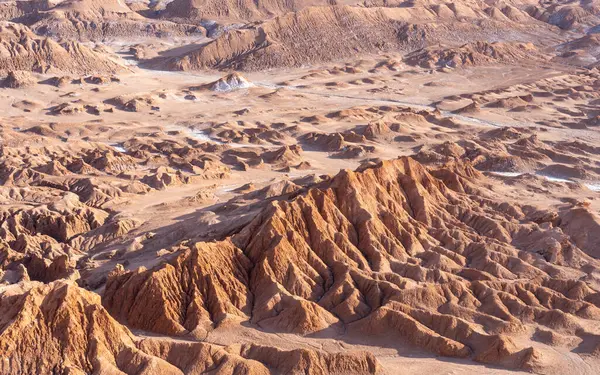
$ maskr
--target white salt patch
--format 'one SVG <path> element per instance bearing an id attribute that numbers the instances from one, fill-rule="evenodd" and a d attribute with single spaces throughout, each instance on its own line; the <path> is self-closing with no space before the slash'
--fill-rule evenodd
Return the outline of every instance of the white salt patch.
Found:
<path id="1" fill-rule="evenodd" d="M 111 143 L 101 142 L 97 142 L 105 145 L 110 147 L 117 151 L 122 153 L 126 153 L 127 151 L 124 147 L 117 143 Z"/>
<path id="2" fill-rule="evenodd" d="M 117 144 L 107 144 L 110 146 L 114 149 L 122 153 L 126 153 L 127 151 L 124 147 Z"/>
<path id="3" fill-rule="evenodd" d="M 213 91 L 222 92 L 226 92 L 233 91 L 238 89 L 242 89 L 251 87 L 250 83 L 245 82 L 235 83 L 229 83 L 221 81 L 216 83 L 213 87 Z"/>
<path id="4" fill-rule="evenodd" d="M 566 179 L 555 177 L 539 174 L 537 175 L 543 177 L 547 180 L 553 182 L 574 183 L 573 181 Z"/>
<path id="5" fill-rule="evenodd" d="M 202 142 L 205 142 L 217 144 L 223 144 L 223 143 L 208 136 L 204 131 L 200 130 L 193 130 L 186 127 L 175 125 L 168 127 L 167 130 L 172 130 L 181 131 L 185 133 L 191 137 L 198 140 Z"/>
<path id="6" fill-rule="evenodd" d="M 491 173 L 495 175 L 507 177 L 517 177 L 522 175 L 525 173 L 517 172 L 508 172 L 492 171 Z"/>
<path id="7" fill-rule="evenodd" d="M 271 83 L 257 83 L 256 86 L 258 86 L 271 89 L 280 89 L 284 88 L 293 89 L 297 89 L 295 86 L 279 85 Z"/>
<path id="8" fill-rule="evenodd" d="M 239 89 L 244 89 L 252 87 L 252 84 L 244 78 L 240 76 L 230 76 L 225 79 L 221 79 L 214 84 L 211 89 L 218 92 L 226 92 L 233 91 Z"/>
<path id="9" fill-rule="evenodd" d="M 550 176 L 541 174 L 536 174 L 537 176 L 542 177 L 548 181 L 552 182 L 567 183 L 574 183 L 574 181 L 567 179 L 555 177 Z M 491 171 L 490 173 L 495 175 L 507 177 L 518 177 L 524 174 L 525 173 L 519 172 L 507 172 L 495 171 Z M 598 184 L 598 189 L 600 189 L 600 184 Z"/>
<path id="10" fill-rule="evenodd" d="M 600 192 L 600 182 L 595 182 L 597 183 L 586 183 L 585 186 L 589 189 L 596 192 Z"/>
<path id="11" fill-rule="evenodd" d="M 203 142 L 206 142 L 218 144 L 224 144 L 221 142 L 213 139 L 208 136 L 208 135 L 201 131 L 193 130 L 186 130 L 187 133 L 194 138 Z"/>
<path id="12" fill-rule="evenodd" d="M 133 58 L 125 58 L 123 59 L 124 65 L 129 66 L 139 66 L 140 61 L 137 60 Z"/>
<path id="13" fill-rule="evenodd" d="M 236 189 L 242 185 L 228 185 L 221 187 L 219 190 L 222 192 L 231 192 Z"/>

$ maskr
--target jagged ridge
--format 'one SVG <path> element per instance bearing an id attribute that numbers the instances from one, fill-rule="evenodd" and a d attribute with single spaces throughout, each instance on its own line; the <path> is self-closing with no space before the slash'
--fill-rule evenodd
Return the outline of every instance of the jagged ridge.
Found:
<path id="1" fill-rule="evenodd" d="M 511 340 L 510 335 L 526 330 L 529 325 L 537 324 L 573 335 L 585 335 L 586 329 L 579 319 L 600 319 L 599 294 L 574 276 L 584 264 L 595 269 L 597 261 L 578 249 L 570 239 L 551 225 L 556 217 L 530 207 L 497 202 L 474 184 L 482 176 L 468 165 L 452 165 L 429 171 L 410 158 L 403 158 L 357 172 L 344 171 L 325 184 L 308 190 L 289 201 L 275 201 L 252 222 L 230 239 L 215 243 L 200 243 L 178 255 L 174 260 L 155 269 L 133 272 L 115 271 L 109 277 L 102 302 L 114 316 L 132 326 L 171 335 L 190 334 L 202 337 L 217 325 L 248 320 L 265 329 L 303 334 L 346 327 L 348 331 L 378 337 L 390 334 L 440 355 L 472 358 L 477 361 L 534 370 L 540 353 L 530 347 L 520 347 Z"/>

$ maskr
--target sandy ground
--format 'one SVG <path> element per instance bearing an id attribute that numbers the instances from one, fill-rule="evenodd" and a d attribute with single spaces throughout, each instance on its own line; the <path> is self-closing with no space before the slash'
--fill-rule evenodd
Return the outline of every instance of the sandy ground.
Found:
<path id="1" fill-rule="evenodd" d="M 192 73 L 151 71 L 132 66 L 132 72 L 119 75 L 120 82 L 98 85 L 86 83 L 69 85 L 59 88 L 45 84 L 18 90 L 0 89 L 1 130 L 29 135 L 27 129 L 44 123 L 58 135 L 26 140 L 37 145 L 83 145 L 87 142 L 104 144 L 126 154 L 124 143 L 134 139 L 156 142 L 168 140 L 185 143 L 190 140 L 217 143 L 210 131 L 216 124 L 230 123 L 241 128 L 263 124 L 272 130 L 277 123 L 297 127 L 293 132 L 284 133 L 278 144 L 267 141 L 259 145 L 232 142 L 228 147 L 235 150 L 258 149 L 264 152 L 299 143 L 300 135 L 312 132 L 332 133 L 352 130 L 373 120 L 364 116 L 364 110 L 357 117 L 329 116 L 332 112 L 367 107 L 401 107 L 416 111 L 442 111 L 438 114 L 457 123 L 456 127 L 431 125 L 410 129 L 407 140 L 369 139 L 361 144 L 375 147 L 374 151 L 356 158 L 332 158 L 333 152 L 302 143 L 301 159 L 311 167 L 305 169 L 278 170 L 269 166 L 244 170 L 233 168 L 230 174 L 220 179 L 204 179 L 135 195 L 111 202 L 107 207 L 115 215 L 140 219 L 142 224 L 124 236 L 94 249 L 89 259 L 95 266 L 83 274 L 83 278 L 96 279 L 114 267 L 117 261 L 106 257 L 107 253 L 139 243 L 127 258 L 127 268 L 149 267 L 160 261 L 157 251 L 176 242 L 183 235 L 202 238 L 218 238 L 225 228 L 241 218 L 236 212 L 223 214 L 214 219 L 214 213 L 239 195 L 235 190 L 251 181 L 257 190 L 282 180 L 292 180 L 309 175 L 331 175 L 342 169 L 355 169 L 367 159 L 391 159 L 403 155 L 412 155 L 422 148 L 509 126 L 519 129 L 544 129 L 538 136 L 543 141 L 552 142 L 576 140 L 594 145 L 600 144 L 598 132 L 592 129 L 576 129 L 558 125 L 566 119 L 556 117 L 557 107 L 577 108 L 590 105 L 586 98 L 568 98 L 550 107 L 551 98 L 536 99 L 541 108 L 515 112 L 502 107 L 486 108 L 472 114 L 452 112 L 472 102 L 468 95 L 495 90 L 502 90 L 496 97 L 523 95 L 541 85 L 578 86 L 576 71 L 559 66 L 540 68 L 513 66 L 486 66 L 444 71 L 429 70 L 404 66 L 398 70 L 374 69 L 378 62 L 396 56 L 378 56 L 352 64 L 359 69 L 357 73 L 331 72 L 336 65 L 246 74 L 253 87 L 230 92 L 196 91 L 190 88 L 213 82 L 224 75 L 218 72 Z M 599 209 L 598 192 L 580 186 L 584 183 L 597 184 L 597 172 L 591 173 L 588 181 L 574 179 L 549 181 L 541 177 L 532 182 L 519 179 L 520 173 L 537 173 L 533 170 L 506 175 L 488 174 L 489 181 L 496 193 L 510 201 L 524 201 L 547 206 L 560 206 L 567 199 L 587 199 L 595 209 Z M 510 371 L 459 361 L 420 355 L 407 348 L 389 348 L 374 342 L 370 348 L 390 374 L 401 368 L 403 374 L 506 374 Z M 268 341 L 279 346 L 310 346 L 333 351 L 364 348 L 349 337 L 329 338 L 306 338 L 290 335 L 262 333 L 253 329 L 229 332 L 224 329 L 215 331 L 208 341 L 224 345 L 237 341 Z M 62 104 L 97 106 L 99 113 L 52 114 L 52 107 Z M 118 97 L 152 99 L 152 104 L 142 106 L 136 111 L 123 110 L 112 103 Z M 194 202 L 185 199 L 207 190 L 215 192 L 210 201 Z M 562 116 L 573 122 L 584 117 L 563 112 Z M 213 225 L 202 219 L 209 216 L 223 226 Z M 151 240 L 139 239 L 149 233 L 153 233 Z M 464 94 L 462 99 L 447 99 Z"/>

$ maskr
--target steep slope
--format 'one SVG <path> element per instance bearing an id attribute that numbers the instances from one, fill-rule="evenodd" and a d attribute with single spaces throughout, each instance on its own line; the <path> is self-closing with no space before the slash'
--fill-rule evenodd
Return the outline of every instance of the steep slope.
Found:
<path id="1" fill-rule="evenodd" d="M 597 25 L 600 18 L 600 3 L 593 0 L 591 1 L 572 1 L 564 2 L 560 1 L 540 2 L 536 4 L 531 4 L 527 2 L 521 2 L 517 5 L 533 17 L 542 21 L 566 30 L 576 29 L 582 31 L 589 27 L 593 27 Z"/>
<path id="2" fill-rule="evenodd" d="M 372 51 L 378 49 L 387 43 L 393 43 L 389 47 L 399 46 L 396 35 L 400 32 L 401 25 L 394 22 L 386 13 L 348 7 L 311 7 L 298 12 L 284 15 L 257 25 L 250 24 L 240 29 L 229 31 L 197 50 L 181 56 L 158 61 L 152 64 L 168 70 L 190 70 L 206 68 L 232 68 L 248 70 L 281 66 L 298 66 L 306 63 L 322 61 L 350 55 L 359 51 Z M 347 38 L 352 29 L 353 38 Z"/>
<path id="3" fill-rule="evenodd" d="M 125 69 L 125 67 L 113 61 L 107 57 L 75 41 L 67 42 L 60 44 L 50 39 L 37 36 L 27 26 L 9 22 L 0 22 L 0 70 L 21 70 L 41 72 L 58 71 L 76 74 L 103 73 L 114 73 Z"/>
<path id="4" fill-rule="evenodd" d="M 348 371 L 355 374 L 375 374 L 379 367 L 373 356 L 363 352 L 330 354 L 312 350 L 298 350 L 286 351 L 259 345 L 248 345 L 225 347 L 203 343 L 179 342 L 157 339 L 136 339 L 129 330 L 114 320 L 100 304 L 100 297 L 69 282 L 60 281 L 45 285 L 32 283 L 0 290 L 0 354 L 4 360 L 0 362 L 0 373 L 5 374 L 77 374 L 90 373 L 138 375 L 147 374 L 197 374 L 209 372 L 213 374 L 247 374 L 292 373 L 325 374 Z"/>
<path id="5" fill-rule="evenodd" d="M 565 30 L 575 30 L 582 31 L 589 27 L 597 26 L 600 7 L 597 0 L 580 0 L 568 1 L 552 0 L 548 1 L 512 0 L 491 0 L 482 2 L 477 0 L 464 0 L 459 3 L 454 3 L 453 6 L 458 7 L 480 8 L 493 18 L 499 20 L 510 20 L 522 22 L 531 22 L 533 18 Z M 363 3 L 367 6 L 387 6 L 391 7 L 406 6 L 406 2 L 399 0 L 368 0 Z M 422 0 L 414 3 L 422 5 L 435 5 L 440 3 L 434 0 Z"/>
<path id="6" fill-rule="evenodd" d="M 527 26 L 507 18 L 498 21 L 477 3 L 472 9 L 464 6 L 449 6 L 417 3 L 404 7 L 373 7 L 331 6 L 309 7 L 264 21 L 246 25 L 240 28 L 227 30 L 215 39 L 195 50 L 176 57 L 160 58 L 149 62 L 149 66 L 169 70 L 191 70 L 207 68 L 230 68 L 246 70 L 257 70 L 266 68 L 298 66 L 382 51 L 399 50 L 413 50 L 441 40 L 450 40 L 455 43 L 496 38 L 504 34 L 518 35 L 523 31 L 523 38 L 531 38 L 531 32 L 538 29 L 547 32 L 547 27 L 531 18 Z"/>
<path id="7" fill-rule="evenodd" d="M 274 201 L 246 227 L 229 239 L 213 243 L 198 243 L 183 251 L 171 261 L 153 269 L 130 272 L 115 270 L 108 279 L 102 302 L 114 316 L 134 327 L 170 335 L 188 334 L 201 338 L 216 327 L 248 321 L 263 329 L 301 334 L 345 330 L 350 333 L 374 339 L 386 337 L 399 343 L 406 342 L 439 355 L 472 359 L 480 362 L 538 371 L 554 361 L 556 354 L 551 348 L 531 347 L 510 338 L 538 327 L 559 334 L 582 339 L 599 334 L 586 320 L 600 320 L 600 294 L 580 279 L 598 270 L 598 261 L 579 249 L 571 239 L 554 226 L 557 214 L 499 201 L 477 185 L 482 177 L 468 165 L 450 165 L 429 171 L 410 158 L 402 158 L 356 172 L 343 171 L 331 180 L 299 193 L 290 201 Z"/>
<path id="8" fill-rule="evenodd" d="M 137 349 L 130 332 L 119 324 L 100 306 L 99 296 L 62 281 L 47 285 L 31 286 L 29 290 L 20 291 L 16 288 L 9 289 L 0 294 L 0 352 L 4 360 L 0 364 L 0 372 L 7 374 L 46 373 L 124 373 L 134 374 L 149 373 L 154 370 L 169 374 L 177 374 L 177 369 L 162 360 L 148 355 Z M 45 348 L 41 352 L 38 348 Z"/>
<path id="9" fill-rule="evenodd" d="M 16 0 L 14 1 L 4 1 L 0 3 L 0 20 L 7 21 L 19 20 L 21 17 L 25 17 L 32 14 L 50 9 L 53 5 L 52 2 L 45 0 Z"/>
<path id="10" fill-rule="evenodd" d="M 165 10 L 161 13 L 161 17 L 169 19 L 200 20 L 246 21 L 262 20 L 271 17 L 291 12 L 297 11 L 310 6 L 320 6 L 335 5 L 343 3 L 348 3 L 348 1 L 328 0 L 294 0 L 288 1 L 274 0 L 260 1 L 260 2 L 249 0 L 236 1 L 230 0 L 225 1 L 219 0 L 175 0 L 166 6 Z"/>
<path id="11" fill-rule="evenodd" d="M 17 6 L 5 9 L 6 14 L 14 13 L 15 17 L 6 16 L 6 19 L 25 24 L 34 30 L 37 34 L 51 37 L 55 39 L 100 40 L 107 38 L 132 38 L 142 36 L 160 37 L 165 36 L 202 35 L 205 30 L 201 27 L 193 25 L 177 24 L 172 22 L 148 19 L 135 12 L 122 1 L 114 0 L 71 0 L 39 4 L 35 0 L 21 2 L 30 6 Z"/>

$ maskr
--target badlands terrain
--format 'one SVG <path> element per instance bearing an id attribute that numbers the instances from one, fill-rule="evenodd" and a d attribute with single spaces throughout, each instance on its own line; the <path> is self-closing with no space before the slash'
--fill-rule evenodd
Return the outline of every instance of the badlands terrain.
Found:
<path id="1" fill-rule="evenodd" d="M 9 374 L 312 374 L 600 374 L 600 32 L 599 1 L 474 0 L 442 1 L 425 0 L 0 0 L 0 375 Z"/>

